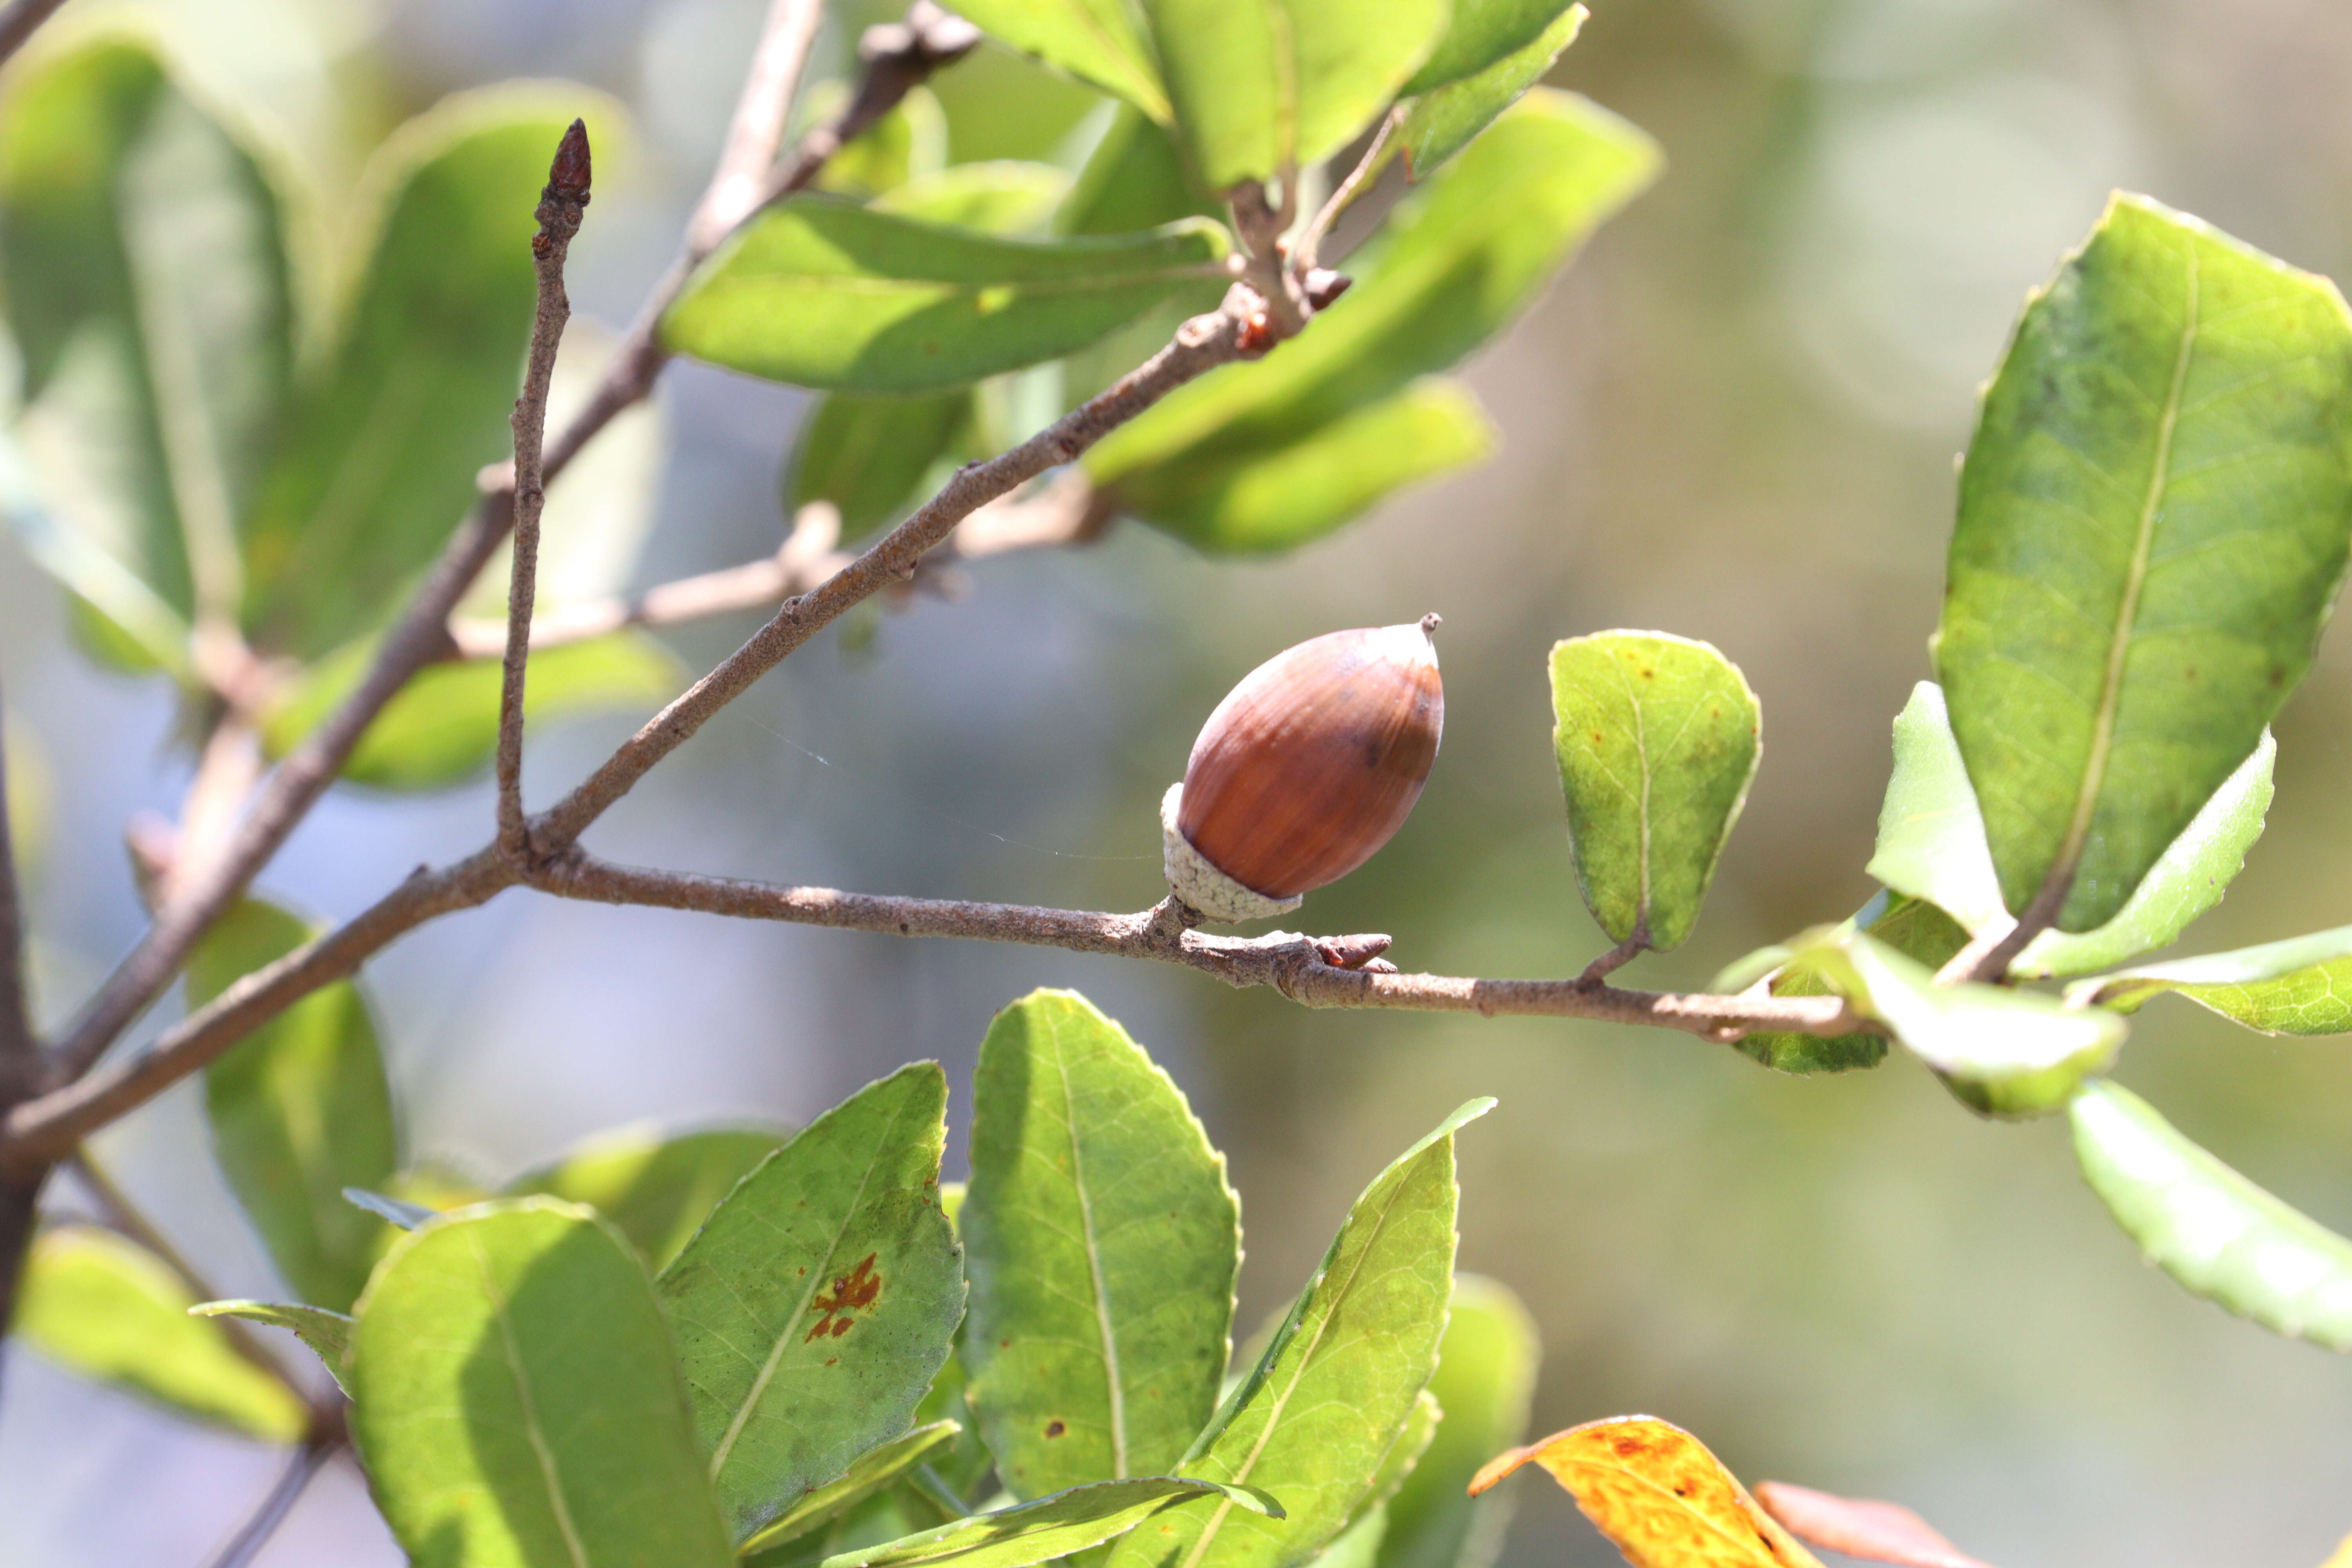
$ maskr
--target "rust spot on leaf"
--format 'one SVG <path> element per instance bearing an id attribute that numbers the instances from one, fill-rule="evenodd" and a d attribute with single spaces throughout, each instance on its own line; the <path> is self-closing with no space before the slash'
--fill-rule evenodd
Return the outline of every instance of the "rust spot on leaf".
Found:
<path id="1" fill-rule="evenodd" d="M 1066 1424 L 1057 1418 L 1048 1422 L 1045 1429 L 1045 1436 L 1048 1438 L 1055 1438 L 1064 1435 L 1067 1429 Z"/>
<path id="2" fill-rule="evenodd" d="M 872 1269 L 878 1255 L 870 1253 L 845 1277 L 835 1277 L 830 1291 L 819 1291 L 814 1299 L 810 1310 L 822 1314 L 804 1339 L 805 1343 L 829 1335 L 837 1337 L 847 1330 L 856 1321 L 843 1314 L 869 1306 L 877 1300 L 882 1282 Z"/>

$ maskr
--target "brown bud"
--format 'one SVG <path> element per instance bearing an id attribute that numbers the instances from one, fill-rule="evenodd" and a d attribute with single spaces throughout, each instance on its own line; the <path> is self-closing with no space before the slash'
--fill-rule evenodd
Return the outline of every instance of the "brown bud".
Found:
<path id="1" fill-rule="evenodd" d="M 1352 286 L 1353 279 L 1350 276 L 1322 268 L 1315 268 L 1306 273 L 1302 285 L 1307 300 L 1314 310 L 1319 312 L 1329 308 Z"/>
<path id="2" fill-rule="evenodd" d="M 1399 829 L 1422 791 L 1439 747 L 1444 696 L 1431 633 L 1439 623 L 1433 614 L 1416 624 L 1332 633 L 1293 647 L 1247 675 L 1212 713 L 1192 752 L 1183 782 L 1164 805 L 1168 873 L 1180 899 L 1213 919 L 1239 920 L 1276 913 L 1362 864 Z"/>
<path id="3" fill-rule="evenodd" d="M 575 118 L 562 138 L 551 163 L 548 186 L 549 193 L 562 198 L 585 203 L 588 198 L 592 178 L 591 151 L 584 121 Z"/>

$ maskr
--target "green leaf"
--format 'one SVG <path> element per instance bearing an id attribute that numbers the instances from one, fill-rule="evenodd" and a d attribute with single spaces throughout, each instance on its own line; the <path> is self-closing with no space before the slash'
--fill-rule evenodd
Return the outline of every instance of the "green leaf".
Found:
<path id="1" fill-rule="evenodd" d="M 1497 331 L 1518 312 L 1583 238 L 1654 176 L 1659 161 L 1654 142 L 1626 122 L 1570 94 L 1533 91 L 1427 185 L 1399 204 L 1375 241 L 1347 261 L 1359 281 L 1305 333 L 1259 362 L 1221 368 L 1183 387 L 1091 449 L 1083 461 L 1088 479 L 1122 498 L 1182 483 L 1191 470 L 1280 451 L 1344 416 L 1391 398 L 1422 376 L 1447 369 Z"/>
<path id="2" fill-rule="evenodd" d="M 1433 1442 L 1387 1507 L 1387 1528 L 1377 1555 L 1380 1568 L 1488 1568 L 1499 1552 L 1509 1520 L 1505 1498 L 1473 1505 L 1465 1489 L 1485 1462 L 1524 1438 L 1541 1352 L 1536 1321 L 1514 1292 L 1497 1281 L 1475 1274 L 1456 1275 L 1450 1314 L 1431 1389 L 1444 1414 Z"/>
<path id="3" fill-rule="evenodd" d="M 1307 1561 L 1315 1568 L 1374 1568 L 1389 1526 L 1388 1510 L 1384 1505 L 1375 1504 L 1365 1508 L 1328 1545 Z"/>
<path id="4" fill-rule="evenodd" d="M 1236 1511 L 1230 1500 L 1171 1512 L 1120 1542 L 1110 1568 L 1271 1568 L 1305 1560 L 1335 1538 L 1371 1494 L 1377 1471 L 1405 1429 L 1435 1364 L 1451 1292 L 1456 1202 L 1453 1133 L 1495 1103 L 1480 1099 L 1467 1103 L 1381 1173 L 1358 1199 L 1319 1266 L 1252 1371 L 1234 1388 L 1180 1467 L 1190 1474 L 1264 1489 L 1280 1500 L 1287 1518 L 1273 1520 Z"/>
<path id="5" fill-rule="evenodd" d="M 2338 1351 L 2352 1351 L 2352 1241 L 2333 1233 L 2247 1179 L 2180 1133 L 2147 1103 L 2111 1081 L 2087 1085 L 2071 1106 L 2076 1153 L 2085 1179 L 2142 1252 L 2188 1289 L 2273 1331 Z"/>
<path id="6" fill-rule="evenodd" d="M 58 1226 L 37 1236 L 26 1258 L 14 1329 L 23 1339 L 58 1364 L 203 1422 L 270 1443 L 289 1444 L 299 1440 L 307 1425 L 302 1402 L 284 1383 L 238 1355 L 220 1325 L 189 1316 L 193 1297 L 163 1260 L 127 1239 L 90 1226 Z"/>
<path id="7" fill-rule="evenodd" d="M 1839 937 L 1857 930 L 1935 972 L 1967 945 L 1969 936 L 1934 903 L 1882 890 L 1835 933 Z M 1863 1032 L 1833 1037 L 1768 1032 L 1746 1036 L 1737 1042 L 1737 1049 L 1770 1069 L 1801 1075 L 1876 1068 L 1885 1058 L 1889 1044 L 1882 1034 Z M 1769 992 L 1775 996 L 1830 995 L 1838 993 L 1816 964 L 1785 946 L 1775 946 L 1750 956 L 1762 966 L 1743 977 L 1728 971 L 1713 984 L 1713 990 L 1737 993 L 1776 969 Z"/>
<path id="8" fill-rule="evenodd" d="M 542 1194 L 595 1208 L 659 1270 L 672 1261 L 716 1207 L 747 1174 L 787 1139 L 783 1131 L 754 1128 L 721 1128 L 666 1138 L 650 1130 L 635 1127 L 595 1136 L 554 1163 L 515 1178 L 500 1190 L 504 1196 Z"/>
<path id="9" fill-rule="evenodd" d="M 205 1070 L 205 1108 L 215 1159 L 288 1285 L 311 1305 L 346 1311 L 363 1289 L 375 1258 L 378 1226 L 341 1198 L 346 1186 L 377 1187 L 388 1182 L 401 1163 L 390 1092 L 375 1029 L 356 985 L 340 981 L 315 992 L 249 1035 Z M 240 978 L 301 947 L 319 933 L 310 924 L 276 906 L 248 897 L 216 922 L 194 949 L 187 971 L 188 1002 L 202 1006 Z"/>
<path id="10" fill-rule="evenodd" d="M 803 1130 L 737 1186 L 660 1278 L 661 1295 L 677 1330 L 697 1437 L 735 1540 L 750 1538 L 876 1446 L 901 1435 L 946 1358 L 965 1297 L 959 1249 L 935 1195 L 944 1139 L 945 1077 L 936 1063 L 915 1063 L 868 1087 Z"/>
<path id="11" fill-rule="evenodd" d="M 1740 812 L 1759 763 L 1760 710 L 1740 671 L 1710 645 L 1659 633 L 1607 632 L 1559 642 L 1551 651 L 1550 672 L 1556 725 L 1554 737 L 1579 882 L 1586 901 L 1608 935 L 1620 943 L 1636 937 L 1661 952 L 1680 945 L 1696 921 L 1723 846 Z"/>
<path id="12" fill-rule="evenodd" d="M 1985 400 L 1964 467 L 1937 665 L 1960 750 L 1979 795 L 2007 908 L 2022 912 L 2045 887 L 2066 889 L 2055 921 L 2063 931 L 2088 931 L 2113 919 L 2162 854 L 2243 762 L 2308 667 L 2352 548 L 2352 319 L 2336 288 L 2143 198 L 2117 195 L 2086 244 L 2030 302 Z"/>
<path id="13" fill-rule="evenodd" d="M 82 596 L 84 616 L 111 618 L 96 646 L 139 664 L 178 665 L 185 655 L 169 641 L 200 613 L 233 621 L 242 589 L 236 530 L 286 405 L 292 363 L 292 310 L 280 205 L 245 126 L 233 127 L 183 89 L 146 43 L 112 37 L 51 56 L 14 79 L 0 118 L 0 279 L 24 372 L 21 440 L 56 508 L 39 560 Z"/>
<path id="14" fill-rule="evenodd" d="M 876 1494 L 896 1484 L 917 1466 L 925 1462 L 943 1445 L 951 1445 L 962 1429 L 952 1420 L 929 1421 L 856 1458 L 841 1478 L 816 1489 L 744 1544 L 740 1551 L 744 1556 L 768 1551 L 815 1531 Z"/>
<path id="15" fill-rule="evenodd" d="M 1191 216 L 1218 217 L 1223 205 L 1202 188 L 1186 165 L 1181 149 L 1163 127 L 1129 105 L 1120 107 L 1066 196 L 1055 218 L 1055 232 L 1069 237 L 1122 235 L 1150 229 Z"/>
<path id="16" fill-rule="evenodd" d="M 301 1304 L 264 1302 L 251 1300 L 229 1300 L 195 1304 L 187 1310 L 197 1317 L 233 1317 L 289 1330 L 315 1353 L 340 1387 L 348 1393 L 348 1358 L 353 1319 L 343 1313 Z"/>
<path id="17" fill-rule="evenodd" d="M 577 1205 L 535 1197 L 476 1206 L 430 1222 L 402 1237 L 383 1260 L 359 1307 L 350 1361 L 353 1431 L 385 1521 L 417 1568 L 723 1568 L 735 1561 L 695 1446 L 667 1323 L 642 1264 L 616 1231 Z"/>
<path id="18" fill-rule="evenodd" d="M 1213 553 L 1258 553 L 1289 550 L 1334 530 L 1398 489 L 1486 458 L 1496 445 L 1495 432 L 1474 395 L 1463 384 L 1433 376 L 1411 384 L 1392 397 L 1339 416 L 1285 447 L 1148 470 L 1121 485 L 1117 492 L 1124 508 L 1202 550 Z"/>
<path id="19" fill-rule="evenodd" d="M 1126 0 L 971 0 L 957 10 L 996 38 L 1126 100 L 1162 123 L 1171 119 L 1172 111 L 1142 25 Z"/>
<path id="20" fill-rule="evenodd" d="M 2011 975 L 2034 978 L 2079 974 L 2117 964 L 2173 942 L 2188 925 L 2219 903 L 2263 831 L 2273 795 L 2276 742 L 2266 728 L 2254 751 L 2200 808 L 2182 833 L 2166 848 L 2115 916 L 2095 931 L 2075 934 L 2052 929 L 2036 937 L 2010 966 Z"/>
<path id="21" fill-rule="evenodd" d="M 1075 992 L 1038 991 L 1001 1011 L 984 1037 L 974 1075 L 970 1190 L 961 1218 L 971 1296 L 963 1354 L 971 1380 L 967 1393 L 1004 1485 L 1017 1498 L 1031 1499 L 1089 1481 L 1170 1472 L 1213 1413 L 1228 1355 L 1239 1255 L 1238 1202 L 1226 1182 L 1223 1163 L 1180 1091 L 1123 1029 Z"/>
<path id="22" fill-rule="evenodd" d="M 1255 1488 L 1186 1478 L 1150 1477 L 1093 1482 L 996 1511 L 953 1521 L 912 1536 L 826 1558 L 821 1568 L 915 1568 L 950 1562 L 960 1568 L 1020 1568 L 1081 1552 L 1125 1532 L 1176 1504 L 1214 1496 L 1222 1508 L 1240 1508 L 1255 1517 L 1283 1518 L 1279 1500 Z"/>
<path id="23" fill-rule="evenodd" d="M 1974 790 L 1968 778 L 1938 687 L 1921 681 L 1895 726 L 1895 769 L 1882 812 L 1877 850 L 1868 870 L 1890 888 L 1937 904 L 1973 934 L 2010 926 Z M 2162 854 L 2113 919 L 2094 931 L 2074 934 L 2050 929 L 2035 938 L 2011 964 L 2011 974 L 2028 978 L 2080 973 L 2111 965 L 2172 942 L 2187 925 L 2218 903 L 2261 831 L 2272 795 L 2275 744 L 2266 730 L 2257 746 Z"/>
<path id="24" fill-rule="evenodd" d="M 495 752 L 502 672 L 499 660 L 485 658 L 430 665 L 400 690 L 365 731 L 341 775 L 350 783 L 403 792 L 444 788 L 467 780 L 488 767 Z M 666 646 L 644 632 L 631 630 L 533 651 L 529 663 L 525 706 L 527 728 L 593 710 L 657 706 L 683 687 L 683 666 Z M 263 740 L 271 758 L 282 757 L 330 716 L 363 678 L 375 654 L 374 638 L 349 646 L 309 669 L 263 714 Z"/>
<path id="25" fill-rule="evenodd" d="M 1176 122 L 1207 185 L 1221 192 L 1249 179 L 1268 182 L 1321 162 L 1339 151 L 1384 110 L 1439 41 L 1450 11 L 1446 0 L 1143 0 Z"/>
<path id="26" fill-rule="evenodd" d="M 1058 357 L 1093 342 L 1221 261 L 1229 247 L 1222 228 L 1198 219 L 1129 237 L 1046 241 L 1005 239 L 810 196 L 785 202 L 747 226 L 704 264 L 663 321 L 667 346 L 728 368 L 817 388 L 867 393 L 909 393 L 950 386 Z"/>
<path id="27" fill-rule="evenodd" d="M 963 1498 L 987 1495 L 979 1489 L 993 1469 L 993 1456 L 979 1433 L 979 1424 L 966 1397 L 967 1379 L 963 1351 L 969 1314 L 954 1336 L 955 1352 L 942 1367 L 914 1415 L 919 1426 L 950 1419 L 961 1427 L 950 1449 L 927 1458 L 925 1466 L 948 1489 Z M 940 1190 L 942 1209 L 954 1224 L 961 1199 L 962 1184 L 943 1183 Z"/>
<path id="28" fill-rule="evenodd" d="M 787 471 L 786 501 L 791 511 L 816 500 L 829 501 L 840 510 L 844 540 L 858 539 L 911 508 L 934 467 L 969 436 L 976 415 L 971 388 L 916 396 L 866 396 L 835 393 L 823 398 L 803 426 Z"/>
<path id="29" fill-rule="evenodd" d="M 1806 954 L 1832 986 L 1937 1072 L 1956 1097 L 1989 1117 L 2023 1118 L 2061 1110 L 2082 1081 L 2110 1066 L 2126 1033 L 2123 1019 L 2109 1011 L 2067 1009 L 2054 997 L 1985 984 L 1936 985 L 1930 970 L 1866 935 L 1855 934 Z"/>
<path id="30" fill-rule="evenodd" d="M 2196 956 L 2080 981 L 2068 988 L 2068 1001 L 2131 1014 L 2157 994 L 2172 991 L 2243 1026 L 2271 1035 L 2319 1036 L 2352 1032 L 2352 925 L 2241 950 Z"/>
<path id="31" fill-rule="evenodd" d="M 1485 72 L 1513 57 L 1522 55 L 1573 15 L 1568 36 L 1572 38 L 1583 7 L 1560 0 L 1454 0 L 1449 26 L 1431 57 L 1405 85 L 1405 93 L 1419 95 Z"/>
<path id="32" fill-rule="evenodd" d="M 533 212 L 554 148 L 572 117 L 585 113 L 600 158 L 619 142 L 617 111 L 583 88 L 495 89 L 456 97 L 401 129 L 377 155 L 362 184 L 384 198 L 364 277 L 319 372 L 292 403 L 289 426 L 246 521 L 249 635 L 260 649 L 312 660 L 373 629 L 472 505 L 478 469 L 510 452 L 509 423 L 534 309 Z"/>
<path id="33" fill-rule="evenodd" d="M 1071 174 L 1051 164 L 1012 159 L 954 165 L 931 174 L 912 178 L 873 201 L 872 210 L 1006 237 L 1044 231 L 1071 188 Z"/>
<path id="34" fill-rule="evenodd" d="M 1397 136 L 1410 179 L 1423 180 L 1465 147 L 1547 74 L 1562 52 L 1573 42 L 1589 13 L 1582 5 L 1569 5 L 1545 22 L 1533 36 L 1475 68 L 1432 80 L 1442 83 L 1413 102 Z M 1480 8 L 1491 17 L 1516 11 L 1529 18 L 1556 9 L 1559 0 L 1494 0 Z M 1455 34 L 1463 30 L 1463 7 L 1457 6 Z M 1421 76 L 1428 77 L 1442 62 L 1434 58 Z"/>
<path id="35" fill-rule="evenodd" d="M 943 109 L 927 87 L 911 88 L 898 103 L 827 160 L 813 183 L 815 189 L 862 199 L 878 198 L 913 179 L 939 174 L 946 164 L 949 127 Z M 854 93 L 848 83 L 837 80 L 822 83 L 803 99 L 799 116 L 810 128 L 846 109 Z"/>

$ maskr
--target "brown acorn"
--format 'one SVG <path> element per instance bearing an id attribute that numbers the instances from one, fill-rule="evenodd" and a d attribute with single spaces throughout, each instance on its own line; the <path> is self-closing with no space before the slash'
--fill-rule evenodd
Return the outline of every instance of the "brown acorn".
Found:
<path id="1" fill-rule="evenodd" d="M 1337 632 L 1308 640 L 1279 654 L 1246 676 L 1211 714 L 1192 752 L 1183 781 L 1170 791 L 1162 807 L 1166 872 L 1178 898 L 1210 919 L 1231 921 L 1260 918 L 1296 908 L 1303 893 L 1334 881 L 1362 864 L 1394 835 L 1418 799 L 1439 749 L 1444 696 L 1433 639 L 1440 617 L 1432 614 L 1416 624 Z"/>

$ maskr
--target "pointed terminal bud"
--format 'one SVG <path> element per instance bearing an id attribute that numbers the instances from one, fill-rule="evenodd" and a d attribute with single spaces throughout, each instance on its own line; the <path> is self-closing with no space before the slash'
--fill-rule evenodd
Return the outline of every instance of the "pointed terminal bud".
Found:
<path id="1" fill-rule="evenodd" d="M 1432 633 L 1440 622 L 1433 614 L 1416 624 L 1332 633 L 1293 647 L 1247 675 L 1213 712 L 1192 750 L 1182 784 L 1171 787 L 1162 804 L 1165 869 L 1177 898 L 1210 919 L 1229 922 L 1262 918 L 1296 909 L 1303 894 L 1337 879 L 1362 864 L 1392 837 L 1417 801 L 1439 749 L 1444 699 Z"/>
<path id="2" fill-rule="evenodd" d="M 551 163 L 549 181 L 550 193 L 562 198 L 583 203 L 588 199 L 592 179 L 592 160 L 587 131 L 583 120 L 575 119 L 564 133 Z"/>

